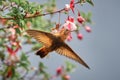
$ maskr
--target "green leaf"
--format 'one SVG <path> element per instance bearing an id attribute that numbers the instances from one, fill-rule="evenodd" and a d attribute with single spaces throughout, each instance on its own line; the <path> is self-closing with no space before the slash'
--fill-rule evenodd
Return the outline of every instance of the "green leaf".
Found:
<path id="1" fill-rule="evenodd" d="M 24 61 L 28 60 L 28 55 L 27 57 L 25 53 L 22 53 L 20 57 L 20 60 L 23 61 Z"/>
<path id="2" fill-rule="evenodd" d="M 73 70 L 73 68 L 74 70 L 76 66 L 73 64 L 67 61 L 66 62 L 66 71 L 68 72 L 72 72 Z"/>
<path id="3" fill-rule="evenodd" d="M 94 6 L 94 2 L 93 4 L 92 0 L 86 0 L 87 2 L 93 6 Z"/>
<path id="4" fill-rule="evenodd" d="M 30 63 L 28 59 L 28 56 L 26 54 L 22 53 L 20 57 L 20 62 L 18 66 L 22 67 L 26 69 L 28 72 L 28 68 L 30 64 Z"/>
<path id="5" fill-rule="evenodd" d="M 0 59 L 3 61 L 5 57 L 5 53 L 4 55 L 3 51 L 0 51 Z"/>
<path id="6" fill-rule="evenodd" d="M 0 0 L 0 5 L 2 5 L 2 0 Z"/>
<path id="7" fill-rule="evenodd" d="M 9 1 L 14 2 L 19 5 L 21 0 L 11 0 Z"/>
<path id="8" fill-rule="evenodd" d="M 28 67 L 29 69 L 29 64 L 26 62 L 20 62 L 20 65 L 18 66 L 22 67 L 28 71 L 29 70 Z"/>
<path id="9" fill-rule="evenodd" d="M 15 29 L 18 34 L 21 34 L 21 32 L 19 28 L 17 28 Z"/>
<path id="10" fill-rule="evenodd" d="M 39 64 L 39 68 L 47 69 L 45 68 L 47 68 L 41 61 Z"/>
<path id="11" fill-rule="evenodd" d="M 2 69 L 1 71 L 0 69 L 0 75 L 4 74 L 3 73 Z"/>
<path id="12" fill-rule="evenodd" d="M 86 16 L 86 14 L 85 13 L 81 11 L 80 13 L 83 18 L 87 17 Z"/>
<path id="13" fill-rule="evenodd" d="M 91 19 L 92 15 L 92 13 L 90 12 L 88 12 L 87 17 L 87 21 L 88 23 L 92 23 Z"/>
<path id="14" fill-rule="evenodd" d="M 19 19 L 19 26 L 24 29 L 28 28 L 25 26 L 25 21 L 21 19 Z"/>

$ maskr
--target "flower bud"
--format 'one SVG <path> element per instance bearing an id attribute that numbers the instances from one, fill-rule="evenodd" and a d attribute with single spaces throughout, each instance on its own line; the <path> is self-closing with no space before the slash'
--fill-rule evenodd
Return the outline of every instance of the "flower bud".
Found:
<path id="1" fill-rule="evenodd" d="M 69 11 L 70 9 L 70 5 L 69 4 L 65 4 L 65 11 Z"/>
<path id="2" fill-rule="evenodd" d="M 81 40 L 83 39 L 83 36 L 80 32 L 78 35 L 77 33 L 77 38 Z"/>
<path id="3" fill-rule="evenodd" d="M 77 21 L 82 24 L 84 21 L 85 23 L 85 20 L 82 16 L 78 16 Z"/>
<path id="4" fill-rule="evenodd" d="M 85 29 L 87 32 L 91 32 L 91 28 L 89 26 L 85 26 Z"/>
<path id="5" fill-rule="evenodd" d="M 61 66 L 57 68 L 56 71 L 57 75 L 60 75 L 62 72 L 62 66 Z"/>

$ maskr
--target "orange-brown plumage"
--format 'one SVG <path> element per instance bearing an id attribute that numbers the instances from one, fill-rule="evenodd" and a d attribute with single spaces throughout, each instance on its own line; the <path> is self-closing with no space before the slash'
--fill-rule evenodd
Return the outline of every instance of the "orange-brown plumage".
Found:
<path id="1" fill-rule="evenodd" d="M 76 53 L 64 42 L 70 32 L 69 30 L 62 28 L 64 29 L 60 29 L 62 30 L 58 32 L 53 34 L 51 33 L 46 32 L 42 31 L 34 30 L 29 30 L 25 31 L 31 36 L 34 37 L 37 41 L 41 42 L 44 46 L 38 50 L 36 54 L 40 56 L 42 58 L 44 58 L 48 53 L 49 55 L 49 52 L 55 51 L 60 54 L 67 57 L 72 59 L 78 62 L 84 66 L 89 69 L 89 67 Z"/>

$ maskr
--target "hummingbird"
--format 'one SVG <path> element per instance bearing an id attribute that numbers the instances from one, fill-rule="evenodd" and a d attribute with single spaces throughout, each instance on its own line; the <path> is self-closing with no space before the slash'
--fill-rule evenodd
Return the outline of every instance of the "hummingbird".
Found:
<path id="1" fill-rule="evenodd" d="M 54 33 L 45 32 L 45 31 L 36 30 L 30 29 L 25 31 L 29 34 L 27 35 L 29 35 L 34 38 L 39 42 L 43 44 L 43 45 L 36 53 L 36 55 L 38 55 L 42 58 L 43 58 L 51 52 L 55 51 L 55 52 L 59 54 L 67 57 L 71 59 L 76 61 L 81 64 L 85 67 L 89 69 L 91 68 L 76 54 L 65 42 L 66 38 L 67 38 L 71 31 L 67 29 L 63 28 L 58 32 Z"/>

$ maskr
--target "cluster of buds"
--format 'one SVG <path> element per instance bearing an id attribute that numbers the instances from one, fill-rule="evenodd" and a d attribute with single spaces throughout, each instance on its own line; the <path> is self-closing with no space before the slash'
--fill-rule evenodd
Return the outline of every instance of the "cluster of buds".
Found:
<path id="1" fill-rule="evenodd" d="M 77 33 L 77 38 L 81 40 L 83 39 L 83 37 L 82 33 L 80 33 L 78 29 L 80 29 L 77 27 L 80 27 L 75 25 L 77 24 L 74 22 L 78 22 L 80 25 L 81 26 L 83 26 L 86 31 L 87 32 L 91 32 L 91 28 L 90 27 L 85 25 L 86 19 L 81 15 L 79 11 L 78 10 L 77 19 L 73 18 L 75 17 L 69 16 L 68 16 L 67 20 L 65 22 L 62 27 L 64 27 L 72 32 L 72 31 L 76 31 Z M 70 3 L 65 5 L 65 11 L 69 12 L 67 11 L 72 10 L 73 13 L 76 13 L 74 11 L 75 5 L 74 0 L 71 0 Z M 67 41 L 71 41 L 72 39 L 72 35 L 70 34 L 67 39 Z M 75 21 L 75 20 L 76 20 L 77 21 Z"/>
<path id="2" fill-rule="evenodd" d="M 78 27 L 80 26 L 76 26 L 75 21 L 76 20 L 72 17 L 68 16 L 67 20 L 65 22 L 62 27 L 63 27 L 71 31 L 71 32 L 76 31 L 77 33 L 77 35 L 78 39 L 82 40 L 83 38 L 83 37 L 82 33 L 78 32 Z M 84 24 L 85 20 L 82 16 L 78 16 L 77 20 L 79 24 L 80 23 L 81 25 Z M 91 32 L 91 28 L 88 26 L 83 26 L 84 28 L 87 32 Z M 71 33 L 70 33 L 67 39 L 67 41 L 71 41 L 72 40 L 72 36 Z"/>

